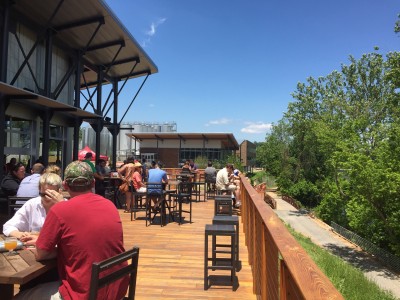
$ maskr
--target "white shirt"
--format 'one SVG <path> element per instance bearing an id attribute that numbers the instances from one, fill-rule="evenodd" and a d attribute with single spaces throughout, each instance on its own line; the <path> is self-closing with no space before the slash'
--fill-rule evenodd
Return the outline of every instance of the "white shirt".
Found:
<path id="1" fill-rule="evenodd" d="M 3 233 L 5 236 L 9 236 L 10 232 L 17 230 L 21 232 L 39 232 L 41 229 L 44 223 L 46 215 L 46 211 L 41 202 L 41 197 L 39 196 L 29 200 L 17 211 L 14 216 L 3 225 Z"/>
<path id="2" fill-rule="evenodd" d="M 225 189 L 229 184 L 229 176 L 228 171 L 225 166 L 225 168 L 222 169 L 218 171 L 216 178 L 216 185 L 217 189 Z"/>

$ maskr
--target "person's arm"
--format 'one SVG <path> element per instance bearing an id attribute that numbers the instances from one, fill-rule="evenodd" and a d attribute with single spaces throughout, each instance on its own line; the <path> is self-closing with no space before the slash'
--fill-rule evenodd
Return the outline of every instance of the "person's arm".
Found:
<path id="1" fill-rule="evenodd" d="M 29 213 L 27 208 L 29 204 L 28 201 L 14 214 L 14 216 L 3 225 L 3 232 L 5 236 L 11 236 L 19 238 L 22 233 L 30 231 L 29 230 L 29 226 L 28 215 Z"/>
<path id="2" fill-rule="evenodd" d="M 37 261 L 48 260 L 56 257 L 57 255 L 57 250 L 55 249 L 51 251 L 47 251 L 39 248 L 36 248 L 36 250 L 35 257 Z"/>
<path id="3" fill-rule="evenodd" d="M 163 183 L 167 184 L 168 182 L 168 176 L 166 172 L 165 172 L 162 178 L 163 179 Z"/>
<path id="4" fill-rule="evenodd" d="M 104 177 L 97 168 L 96 166 L 96 172 L 94 174 L 95 179 L 102 181 L 104 180 Z"/>
<path id="5" fill-rule="evenodd" d="M 125 169 L 127 168 L 127 164 L 124 165 L 117 170 L 118 174 L 121 176 L 119 177 L 123 177 L 123 176 L 125 173 Z"/>

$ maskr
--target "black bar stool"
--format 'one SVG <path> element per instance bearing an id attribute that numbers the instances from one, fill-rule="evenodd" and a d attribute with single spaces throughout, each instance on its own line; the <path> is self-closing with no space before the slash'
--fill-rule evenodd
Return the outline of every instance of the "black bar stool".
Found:
<path id="1" fill-rule="evenodd" d="M 235 229 L 234 225 L 214 225 L 207 224 L 205 228 L 205 238 L 204 261 L 204 290 L 207 290 L 212 283 L 215 276 L 208 276 L 208 270 L 223 270 L 230 271 L 230 285 L 232 285 L 232 290 L 236 291 L 236 287 L 235 283 L 236 279 L 235 256 Z M 220 244 L 217 244 L 217 236 L 226 236 L 230 237 L 230 250 L 220 250 Z M 208 250 L 209 239 L 210 235 L 212 238 L 212 245 L 211 249 L 212 255 L 210 259 L 209 255 L 209 248 Z M 227 246 L 227 244 L 223 244 L 223 248 Z M 219 256 L 225 253 L 224 257 Z M 209 261 L 211 261 L 211 265 L 209 265 Z"/>
<path id="2" fill-rule="evenodd" d="M 238 271 L 242 268 L 240 267 L 239 254 L 239 220 L 238 216 L 219 215 L 215 215 L 213 219 L 213 224 L 228 225 L 234 225 L 236 230 L 235 231 L 236 235 L 234 236 L 236 237 L 235 242 L 236 247 L 235 248 L 236 260 L 235 258 L 236 264 L 236 271 Z"/>

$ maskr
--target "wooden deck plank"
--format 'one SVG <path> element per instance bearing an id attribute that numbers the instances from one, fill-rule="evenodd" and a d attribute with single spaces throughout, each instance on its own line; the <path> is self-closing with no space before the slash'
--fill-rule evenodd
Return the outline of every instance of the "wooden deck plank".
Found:
<path id="1" fill-rule="evenodd" d="M 248 254 L 242 227 L 240 227 L 240 244 L 239 249 L 242 268 L 237 274 L 239 285 L 237 291 L 233 291 L 231 286 L 212 286 L 204 292 L 204 230 L 206 224 L 211 224 L 214 212 L 214 201 L 210 199 L 206 202 L 193 202 L 193 209 L 192 224 L 186 222 L 182 225 L 172 222 L 163 227 L 157 224 L 145 227 L 144 212 L 138 212 L 136 221 L 130 221 L 130 214 L 120 211 L 124 232 L 124 240 L 125 248 L 129 249 L 135 245 L 140 247 L 140 252 L 138 274 L 136 290 L 136 299 L 217 299 L 257 299 L 253 292 L 253 281 L 251 269 L 248 263 Z M 209 274 L 214 275 L 217 271 L 210 271 Z M 228 271 L 220 274 L 227 275 Z"/>

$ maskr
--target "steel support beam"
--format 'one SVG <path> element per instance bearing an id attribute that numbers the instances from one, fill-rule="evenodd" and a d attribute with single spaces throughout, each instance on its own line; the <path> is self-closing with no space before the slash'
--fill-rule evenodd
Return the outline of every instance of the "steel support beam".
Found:
<path id="1" fill-rule="evenodd" d="M 98 76 L 98 81 L 99 83 L 97 87 L 97 105 L 96 114 L 101 115 L 102 113 L 102 85 L 101 83 L 103 79 L 103 72 L 99 69 Z M 95 147 L 96 157 L 100 159 L 100 151 L 101 133 L 103 126 L 103 118 L 96 120 L 97 127 L 96 134 L 96 140 Z"/>
<path id="2" fill-rule="evenodd" d="M 76 108 L 80 108 L 80 80 L 82 72 L 82 63 L 81 65 L 82 53 L 79 51 L 77 51 L 75 59 L 76 61 L 76 65 L 77 65 L 75 74 L 74 101 L 74 105 Z M 74 124 L 73 143 L 73 159 L 74 161 L 78 159 L 79 145 L 79 137 L 81 121 L 80 120 L 76 119 Z"/>
<path id="3" fill-rule="evenodd" d="M 6 96 L 4 94 L 0 93 L 0 132 L 5 133 L 6 127 L 6 120 L 5 116 L 6 106 L 6 101 L 8 101 L 6 98 Z M 5 141 L 5 138 L 1 138 L 0 141 L 0 156 L 2 160 L 4 156 Z M 0 168 L 0 179 L 1 181 L 4 176 L 4 168 Z"/>
<path id="4" fill-rule="evenodd" d="M 113 123 L 112 142 L 112 165 L 113 169 L 116 169 L 116 161 L 117 141 L 117 137 L 119 133 L 119 125 L 117 121 L 118 115 L 118 81 L 114 79 L 113 84 L 114 103 L 113 106 Z"/>
<path id="5" fill-rule="evenodd" d="M 51 94 L 52 70 L 52 61 L 53 41 L 53 33 L 51 29 L 48 29 L 46 35 L 45 56 L 45 60 L 44 81 L 44 87 L 43 92 L 44 96 L 51 98 Z"/>
<path id="6" fill-rule="evenodd" d="M 9 34 L 9 21 L 10 9 L 12 1 L 4 1 L 4 3 L 2 7 L 3 11 L 2 18 L 1 44 L 0 49 L 0 81 L 3 82 L 7 82 L 7 62 L 8 56 Z M 0 131 L 3 132 L 5 131 Z"/>

